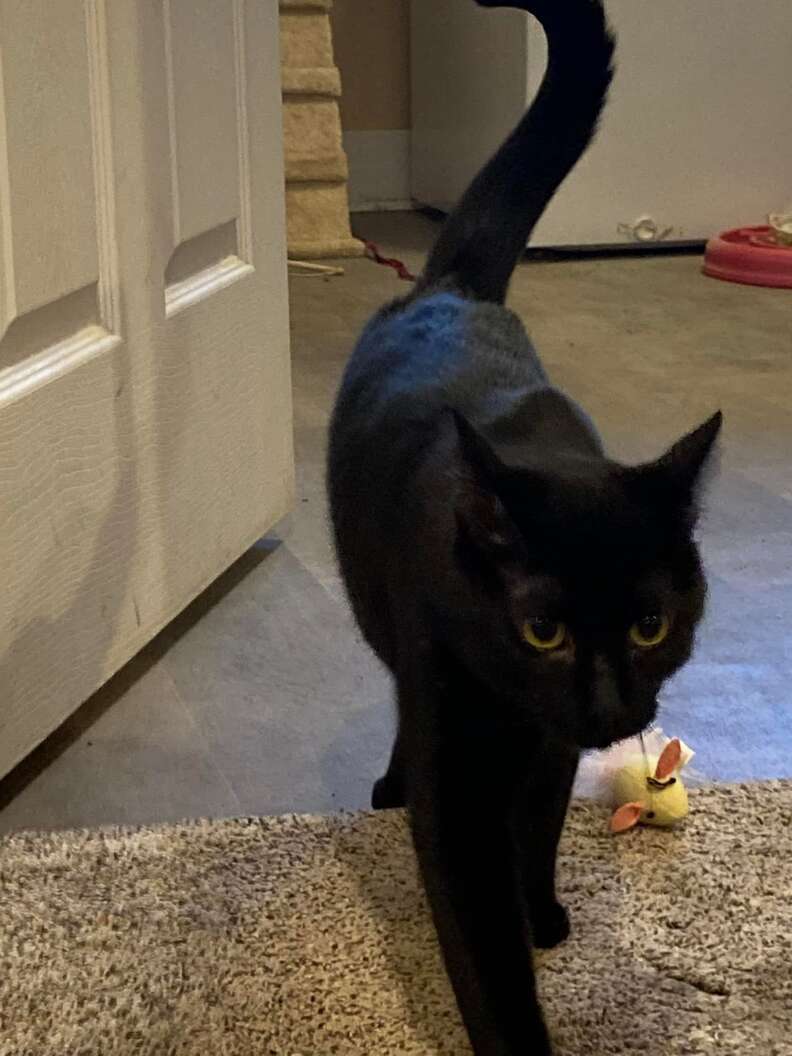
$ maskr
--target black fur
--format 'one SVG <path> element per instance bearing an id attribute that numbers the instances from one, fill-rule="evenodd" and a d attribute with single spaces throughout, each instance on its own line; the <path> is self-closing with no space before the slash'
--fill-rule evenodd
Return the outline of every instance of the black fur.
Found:
<path id="1" fill-rule="evenodd" d="M 368 642 L 394 675 L 400 728 L 388 771 L 374 788 L 374 807 L 409 806 L 416 850 L 452 983 L 476 1056 L 544 1055 L 551 1050 L 534 987 L 531 945 L 551 946 L 567 937 L 569 922 L 555 895 L 555 853 L 581 748 L 603 746 L 642 729 L 653 719 L 660 686 L 689 656 L 706 589 L 693 536 L 698 478 L 720 427 L 719 413 L 648 466 L 628 468 L 609 460 L 588 417 L 566 396 L 552 388 L 519 319 L 501 305 L 515 263 L 541 211 L 592 137 L 610 80 L 613 44 L 598 0 L 528 0 L 520 6 L 542 20 L 551 43 L 548 72 L 532 109 L 472 185 L 447 223 L 413 294 L 386 307 L 368 324 L 350 360 L 338 398 L 329 438 L 329 490 L 338 557 L 356 618 Z M 663 612 L 671 619 L 670 635 L 657 649 L 639 649 L 628 637 L 635 620 Z M 569 633 L 563 647 L 543 653 L 526 643 L 524 625 L 538 619 L 564 622 Z"/>

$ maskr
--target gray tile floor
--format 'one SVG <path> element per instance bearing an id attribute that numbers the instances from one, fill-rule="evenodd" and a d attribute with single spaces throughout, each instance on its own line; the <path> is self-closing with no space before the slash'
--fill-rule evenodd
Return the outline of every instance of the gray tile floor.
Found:
<path id="1" fill-rule="evenodd" d="M 292 304 L 298 499 L 293 515 L 239 561 L 0 786 L 0 831 L 175 819 L 187 816 L 354 808 L 367 804 L 371 782 L 383 765 L 392 726 L 389 680 L 359 640 L 345 604 L 329 546 L 323 488 L 325 432 L 334 389 L 353 339 L 372 309 L 404 288 L 393 271 L 354 259 L 341 279 L 294 278 Z M 666 691 L 663 725 L 698 749 L 697 767 L 709 776 L 731 780 L 792 774 L 792 293 L 728 285 L 701 277 L 695 256 L 524 263 L 515 278 L 511 304 L 525 317 L 552 376 L 591 411 L 614 454 L 631 461 L 654 455 L 720 405 L 727 414 L 721 473 L 711 489 L 701 535 L 712 583 L 710 610 L 696 658 Z M 361 220 L 362 232 L 417 269 L 435 227 L 420 216 L 393 214 Z"/>

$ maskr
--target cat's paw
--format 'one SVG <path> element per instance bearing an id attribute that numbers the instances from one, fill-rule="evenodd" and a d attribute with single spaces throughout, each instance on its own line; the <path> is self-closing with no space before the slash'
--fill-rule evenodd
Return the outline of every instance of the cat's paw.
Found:
<path id="1" fill-rule="evenodd" d="M 531 927 L 534 946 L 539 949 L 551 949 L 565 941 L 569 936 L 571 928 L 568 914 L 564 906 L 557 902 L 553 902 L 531 910 Z"/>
<path id="2" fill-rule="evenodd" d="M 375 781 L 372 793 L 372 806 L 374 810 L 388 809 L 404 807 L 406 803 L 402 788 L 398 783 L 388 779 L 387 775 Z"/>

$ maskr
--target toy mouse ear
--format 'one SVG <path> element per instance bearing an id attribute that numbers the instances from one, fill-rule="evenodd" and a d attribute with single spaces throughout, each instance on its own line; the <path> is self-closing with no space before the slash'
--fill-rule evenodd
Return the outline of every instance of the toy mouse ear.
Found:
<path id="1" fill-rule="evenodd" d="M 620 833 L 628 830 L 637 825 L 645 805 L 638 802 L 632 802 L 624 805 L 615 810 L 611 817 L 609 825 L 611 833 Z"/>
<path id="2" fill-rule="evenodd" d="M 674 738 L 668 743 L 659 757 L 654 776 L 656 780 L 663 781 L 670 777 L 680 764 L 682 756 L 681 744 L 678 738 Z"/>

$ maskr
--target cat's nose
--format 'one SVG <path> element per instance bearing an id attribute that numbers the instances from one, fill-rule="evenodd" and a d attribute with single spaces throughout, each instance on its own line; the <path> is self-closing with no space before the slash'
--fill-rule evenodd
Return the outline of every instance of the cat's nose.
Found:
<path id="1" fill-rule="evenodd" d="M 651 694 L 637 694 L 620 674 L 617 667 L 608 661 L 607 657 L 595 656 L 591 669 L 591 678 L 586 723 L 590 737 L 598 748 L 641 732 L 654 719 L 656 711 L 656 698 Z"/>
<path id="2" fill-rule="evenodd" d="M 614 722 L 622 711 L 624 706 L 622 690 L 619 679 L 612 665 L 605 657 L 598 655 L 594 657 L 591 690 L 591 713 L 594 718 L 605 722 Z"/>
<path id="3" fill-rule="evenodd" d="M 582 719 L 583 735 L 582 739 L 584 747 L 603 748 L 618 738 L 618 732 L 623 722 L 624 707 L 618 678 L 610 663 L 603 657 L 595 655 L 589 668 L 585 697 L 585 709 Z"/>

